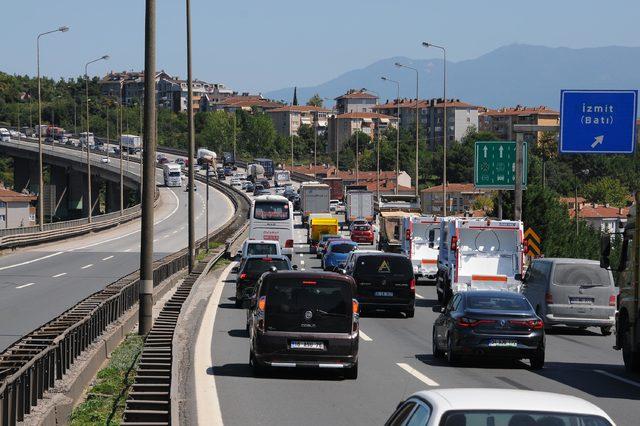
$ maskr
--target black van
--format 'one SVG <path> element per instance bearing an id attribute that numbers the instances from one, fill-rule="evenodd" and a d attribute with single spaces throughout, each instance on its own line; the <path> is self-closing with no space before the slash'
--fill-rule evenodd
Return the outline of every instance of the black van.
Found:
<path id="1" fill-rule="evenodd" d="M 356 287 L 352 277 L 328 272 L 278 271 L 264 274 L 258 282 L 255 293 L 251 300 L 248 321 L 250 340 L 250 363 L 256 376 L 262 375 L 267 368 L 293 368 L 307 367 L 341 369 L 347 379 L 356 379 L 358 374 L 359 306 L 355 298 Z"/>
<path id="2" fill-rule="evenodd" d="M 354 251 L 348 259 L 345 265 L 346 274 L 353 277 L 357 285 L 357 297 L 363 312 L 368 308 L 400 311 L 405 313 L 406 317 L 410 318 L 414 316 L 415 306 L 415 280 L 411 262 L 405 255 L 381 252 L 362 252 Z"/>

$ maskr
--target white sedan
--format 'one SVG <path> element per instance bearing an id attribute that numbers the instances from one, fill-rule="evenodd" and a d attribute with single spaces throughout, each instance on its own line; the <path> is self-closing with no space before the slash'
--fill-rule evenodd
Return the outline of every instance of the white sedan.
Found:
<path id="1" fill-rule="evenodd" d="M 111 161 L 111 159 L 107 157 L 104 157 L 101 159 L 102 163 L 110 163 Z"/>
<path id="2" fill-rule="evenodd" d="M 473 426 L 477 425 L 518 426 L 615 426 L 614 422 L 605 412 L 595 405 L 577 397 L 552 393 L 511 389 L 471 388 L 459 388 L 455 389 L 441 389 L 417 392 L 399 404 L 396 410 L 384 426 Z"/>

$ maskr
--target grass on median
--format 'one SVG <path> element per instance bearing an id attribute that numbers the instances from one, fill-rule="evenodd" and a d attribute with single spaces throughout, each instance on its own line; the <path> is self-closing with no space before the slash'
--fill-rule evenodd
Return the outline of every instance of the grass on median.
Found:
<path id="1" fill-rule="evenodd" d="M 144 342 L 142 337 L 132 333 L 112 352 L 110 361 L 106 367 L 98 372 L 94 385 L 88 392 L 85 401 L 73 410 L 69 424 L 73 426 L 96 425 L 119 425 L 122 417 L 129 389 L 132 384 L 139 355 L 143 347 Z"/>
<path id="2" fill-rule="evenodd" d="M 225 244 L 222 243 L 217 241 L 214 241 L 209 243 L 209 251 L 213 250 Z M 198 261 L 200 261 L 204 259 L 208 253 L 209 252 L 203 249 L 198 252 L 196 259 Z"/>

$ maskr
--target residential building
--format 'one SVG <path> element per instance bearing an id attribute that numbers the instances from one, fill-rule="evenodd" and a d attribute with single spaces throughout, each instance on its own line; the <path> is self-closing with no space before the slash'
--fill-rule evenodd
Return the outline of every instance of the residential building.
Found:
<path id="1" fill-rule="evenodd" d="M 344 143 L 357 131 L 363 132 L 373 139 L 378 132 L 382 132 L 390 126 L 394 127 L 398 125 L 398 119 L 395 117 L 374 112 L 352 112 L 330 116 L 328 120 L 328 152 L 336 152 L 336 147 L 341 150 Z"/>
<path id="2" fill-rule="evenodd" d="M 36 195 L 22 194 L 0 186 L 0 228 L 12 228 L 32 226 L 36 225 L 36 213 L 34 204 L 37 199 Z"/>
<path id="3" fill-rule="evenodd" d="M 578 217 L 583 220 L 595 230 L 599 230 L 604 233 L 610 233 L 619 232 L 626 222 L 629 211 L 629 207 L 620 208 L 607 205 L 600 205 L 592 203 L 578 203 Z M 569 214 L 571 218 L 575 217 L 575 203 L 572 207 L 570 203 Z"/>
<path id="4" fill-rule="evenodd" d="M 351 185 L 356 184 L 356 174 L 354 170 L 340 171 L 336 174 L 336 170 L 334 166 L 322 165 L 313 166 L 311 164 L 303 166 L 297 166 L 293 168 L 294 171 L 306 174 L 319 180 L 325 177 L 337 177 L 342 178 L 344 185 Z M 389 194 L 395 192 L 396 182 L 396 171 L 380 171 L 380 181 L 379 188 L 381 194 Z M 359 171 L 358 176 L 357 184 L 366 186 L 368 190 L 375 192 L 378 188 L 377 175 L 377 171 Z M 415 194 L 414 187 L 411 186 L 412 180 L 411 176 L 405 171 L 400 171 L 397 180 L 399 193 L 404 193 Z"/>
<path id="5" fill-rule="evenodd" d="M 272 120 L 275 128 L 278 133 L 284 136 L 298 135 L 298 132 L 301 125 L 307 125 L 317 129 L 318 133 L 326 131 L 328 123 L 328 115 L 331 111 L 324 108 L 312 106 L 293 105 L 291 106 L 285 106 L 278 108 L 270 109 L 266 111 Z"/>
<path id="6" fill-rule="evenodd" d="M 437 99 L 418 100 L 420 130 L 432 149 L 444 140 L 444 107 L 445 103 L 441 97 Z M 479 107 L 463 102 L 458 99 L 450 99 L 446 101 L 448 127 L 447 136 L 449 142 L 460 141 L 470 128 L 478 129 L 479 125 L 478 118 Z M 398 116 L 398 109 L 400 116 L 400 127 L 407 130 L 415 131 L 416 113 L 416 99 L 404 99 L 389 101 L 374 107 L 375 111 L 387 115 Z"/>
<path id="7" fill-rule="evenodd" d="M 473 183 L 447 183 L 447 203 L 446 215 L 450 215 L 463 214 L 472 212 L 474 201 L 480 196 L 486 195 L 486 191 L 476 189 Z M 423 214 L 434 214 L 443 215 L 443 185 L 437 185 L 421 191 L 421 203 Z"/>
<path id="8" fill-rule="evenodd" d="M 336 103 L 335 107 L 337 114 L 369 112 L 374 112 L 374 108 L 377 103 L 378 96 L 372 94 L 363 89 L 358 90 L 352 89 L 346 93 L 336 98 L 335 99 Z"/>
<path id="9" fill-rule="evenodd" d="M 234 112 L 238 110 L 253 111 L 263 112 L 268 110 L 282 107 L 284 104 L 266 99 L 259 95 L 251 95 L 248 93 L 244 93 L 241 95 L 235 95 L 227 97 L 221 101 L 210 106 L 212 110 L 223 110 L 227 112 Z"/>
<path id="10" fill-rule="evenodd" d="M 549 126 L 555 126 L 559 125 L 559 112 L 551 109 L 545 106 L 529 107 L 519 105 L 511 108 L 501 108 L 496 110 L 488 109 L 480 113 L 479 118 L 479 128 L 483 131 L 489 131 L 495 134 L 500 140 L 516 140 L 516 133 L 514 126 L 518 124 Z M 543 132 L 535 131 L 523 132 L 523 140 L 527 142 L 537 142 L 540 138 Z"/>

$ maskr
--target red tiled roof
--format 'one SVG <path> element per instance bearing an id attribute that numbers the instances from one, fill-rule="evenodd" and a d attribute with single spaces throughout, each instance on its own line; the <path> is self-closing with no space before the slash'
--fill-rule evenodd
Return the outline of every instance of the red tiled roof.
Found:
<path id="1" fill-rule="evenodd" d="M 574 205 L 576 201 L 576 197 L 561 197 L 560 199 L 559 197 L 559 202 L 563 204 Z M 586 202 L 586 199 L 582 197 L 577 197 L 577 203 L 582 204 Z"/>
<path id="2" fill-rule="evenodd" d="M 418 108 L 426 108 L 430 107 L 441 108 L 444 106 L 444 102 L 440 100 L 428 100 L 420 99 L 418 102 Z M 450 108 L 452 107 L 463 108 L 477 109 L 481 107 L 457 100 L 450 100 L 445 104 Z M 398 103 L 394 100 L 386 103 L 377 105 L 372 108 L 376 109 L 393 109 L 398 107 Z M 415 108 L 416 100 L 404 98 L 400 100 L 400 108 Z"/>
<path id="3" fill-rule="evenodd" d="M 28 202 L 36 200 L 38 196 L 22 194 L 5 188 L 0 188 L 0 201 L 7 202 Z"/>
<path id="4" fill-rule="evenodd" d="M 475 188 L 474 184 L 470 183 L 447 183 L 447 192 L 457 192 L 476 193 L 480 194 L 485 192 L 484 190 Z M 420 192 L 424 193 L 439 193 L 443 191 L 443 185 L 437 185 L 432 187 L 424 189 Z"/>
<path id="5" fill-rule="evenodd" d="M 251 107 L 256 106 L 264 108 L 278 108 L 283 106 L 283 104 L 278 102 L 272 101 L 265 99 L 258 95 L 251 95 L 247 96 L 232 96 L 224 99 L 217 104 L 226 107 Z"/>
<path id="6" fill-rule="evenodd" d="M 304 105 L 298 105 L 296 106 L 292 105 L 290 106 L 284 106 L 269 110 L 268 112 L 309 112 L 313 111 L 324 112 L 329 112 L 331 110 L 320 107 Z"/>
<path id="7" fill-rule="evenodd" d="M 503 108 L 495 110 L 489 109 L 481 114 L 485 116 L 512 116 L 533 115 L 537 114 L 550 115 L 559 115 L 559 112 L 545 106 L 534 107 L 516 106 L 517 107 Z"/>
<path id="8" fill-rule="evenodd" d="M 360 90 L 358 91 L 350 91 L 336 98 L 335 99 L 335 100 L 342 99 L 376 99 L 379 97 L 365 91 Z"/>
<path id="9" fill-rule="evenodd" d="M 623 208 L 600 206 L 585 205 L 579 208 L 579 218 L 593 219 L 614 218 L 618 219 L 626 218 L 629 213 L 629 208 Z M 570 217 L 573 217 L 575 214 L 574 209 L 570 209 L 569 212 Z"/>

